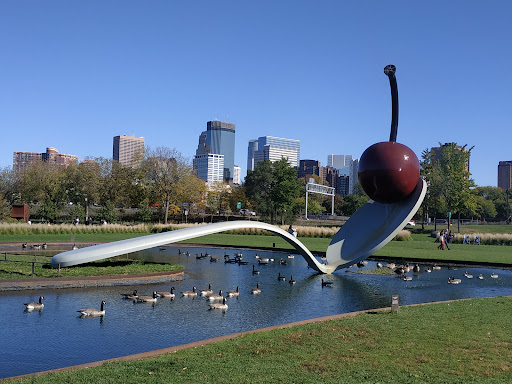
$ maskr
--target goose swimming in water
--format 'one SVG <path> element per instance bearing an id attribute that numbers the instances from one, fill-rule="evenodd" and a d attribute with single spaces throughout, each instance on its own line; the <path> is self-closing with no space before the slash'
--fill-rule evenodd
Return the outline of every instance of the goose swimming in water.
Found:
<path id="1" fill-rule="evenodd" d="M 209 283 L 207 289 L 204 289 L 200 290 L 200 295 L 203 296 L 209 296 L 213 294 L 213 291 L 211 287 L 211 283 Z"/>
<path id="2" fill-rule="evenodd" d="M 140 303 L 156 303 L 158 296 L 157 292 L 155 291 L 154 290 L 151 296 L 137 296 L 136 301 Z"/>
<path id="3" fill-rule="evenodd" d="M 253 275 L 258 274 L 260 274 L 260 271 L 255 269 L 255 265 L 253 265 L 252 268 L 252 273 Z"/>
<path id="4" fill-rule="evenodd" d="M 291 276 L 289 281 L 287 281 L 291 284 L 295 284 L 296 282 L 293 278 L 293 276 Z"/>
<path id="5" fill-rule="evenodd" d="M 122 298 L 125 299 L 130 299 L 135 300 L 137 297 L 137 290 L 134 290 L 133 293 L 125 293 L 121 294 Z"/>
<path id="6" fill-rule="evenodd" d="M 208 295 L 208 300 L 211 301 L 221 301 L 223 298 L 222 293 L 224 292 L 221 290 L 220 289 L 218 294 L 213 294 L 209 296 Z"/>
<path id="7" fill-rule="evenodd" d="M 329 281 L 324 281 L 322 277 L 321 282 L 322 287 L 330 286 L 334 283 L 333 282 Z"/>
<path id="8" fill-rule="evenodd" d="M 174 287 L 171 287 L 171 290 L 169 292 L 163 291 L 165 292 L 156 292 L 158 297 L 174 299 L 175 298 Z"/>
<path id="9" fill-rule="evenodd" d="M 196 287 L 194 286 L 192 290 L 193 291 L 185 291 L 181 292 L 184 297 L 195 297 L 197 296 Z"/>
<path id="10" fill-rule="evenodd" d="M 260 288 L 259 283 L 257 283 L 256 288 L 252 288 L 251 290 L 251 294 L 259 294 L 261 293 L 261 289 Z"/>
<path id="11" fill-rule="evenodd" d="M 38 302 L 34 302 L 24 303 L 25 306 L 27 310 L 39 310 L 43 308 L 44 306 L 45 305 L 41 302 L 44 298 L 44 296 L 40 296 Z"/>
<path id="12" fill-rule="evenodd" d="M 225 311 L 228 309 L 228 305 L 226 304 L 226 300 L 227 299 L 223 298 L 222 303 L 213 303 L 209 304 L 210 309 L 217 310 L 221 310 Z"/>
<path id="13" fill-rule="evenodd" d="M 103 300 L 101 303 L 101 305 L 100 310 L 94 309 L 89 309 L 91 308 L 85 309 L 81 309 L 76 312 L 80 312 L 83 317 L 94 317 L 101 316 L 105 315 L 104 305 L 107 303 Z"/>
<path id="14" fill-rule="evenodd" d="M 285 276 L 280 274 L 280 271 L 278 274 L 278 281 L 285 281 L 286 277 L 285 279 Z"/>
<path id="15" fill-rule="evenodd" d="M 233 291 L 233 290 L 228 291 L 228 296 L 231 297 L 238 297 L 239 295 L 239 285 L 238 287 L 237 285 L 236 290 Z"/>

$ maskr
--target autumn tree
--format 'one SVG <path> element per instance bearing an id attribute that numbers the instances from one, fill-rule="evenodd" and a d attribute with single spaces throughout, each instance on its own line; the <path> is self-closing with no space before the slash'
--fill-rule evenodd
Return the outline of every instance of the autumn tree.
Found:
<path id="1" fill-rule="evenodd" d="M 169 210 L 171 203 L 177 207 L 184 195 L 183 186 L 186 181 L 191 179 L 191 177 L 194 173 L 192 166 L 189 161 L 182 156 L 176 149 L 170 149 L 166 147 L 157 147 L 155 150 L 147 149 L 141 168 L 143 171 L 145 183 L 151 192 L 151 195 L 154 201 L 161 201 L 164 215 L 164 223 L 167 224 L 168 220 Z"/>

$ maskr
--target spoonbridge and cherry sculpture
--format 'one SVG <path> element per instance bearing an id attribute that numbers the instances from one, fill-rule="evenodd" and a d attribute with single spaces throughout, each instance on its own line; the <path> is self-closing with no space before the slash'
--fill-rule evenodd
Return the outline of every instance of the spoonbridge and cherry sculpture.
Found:
<path id="1" fill-rule="evenodd" d="M 295 248 L 305 259 L 311 268 L 321 273 L 331 274 L 338 269 L 344 268 L 363 260 L 370 256 L 392 240 L 414 215 L 419 208 L 426 194 L 426 183 L 419 175 L 419 161 L 413 151 L 405 145 L 396 142 L 398 119 L 398 94 L 395 74 L 396 68 L 392 65 L 387 65 L 384 70 L 390 81 L 392 100 L 392 117 L 390 141 L 377 143 L 367 148 L 360 159 L 358 176 L 361 186 L 371 199 L 353 214 L 350 218 L 334 236 L 327 249 L 326 255 L 327 263 L 322 265 L 313 255 L 297 238 L 276 226 L 261 222 L 241 220 L 209 224 L 98 245 L 65 252 L 55 255 L 50 262 L 53 266 L 67 267 L 95 261 L 210 234 L 238 229 L 253 228 L 266 230 L 280 236 Z"/>

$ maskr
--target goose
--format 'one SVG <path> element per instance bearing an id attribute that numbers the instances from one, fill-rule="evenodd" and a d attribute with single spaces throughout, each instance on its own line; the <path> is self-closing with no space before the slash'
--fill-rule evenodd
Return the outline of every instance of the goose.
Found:
<path id="1" fill-rule="evenodd" d="M 257 254 L 255 254 L 255 258 L 258 259 L 260 259 L 260 256 Z"/>
<path id="2" fill-rule="evenodd" d="M 252 288 L 251 290 L 251 294 L 260 294 L 261 292 L 261 290 L 259 286 L 259 283 L 257 283 L 256 288 Z"/>
<path id="3" fill-rule="evenodd" d="M 22 246 L 23 249 L 26 249 L 28 247 L 27 243 L 23 243 Z"/>
<path id="4" fill-rule="evenodd" d="M 185 291 L 181 292 L 184 297 L 195 297 L 197 296 L 196 287 L 194 286 L 192 290 L 193 291 Z"/>
<path id="5" fill-rule="evenodd" d="M 468 273 L 467 270 L 464 274 L 465 277 L 470 279 L 473 278 L 473 275 Z"/>
<path id="6" fill-rule="evenodd" d="M 260 271 L 255 269 L 255 265 L 253 265 L 252 268 L 252 273 L 253 275 L 260 274 Z"/>
<path id="7" fill-rule="evenodd" d="M 494 273 L 492 273 L 491 276 L 491 278 L 493 278 L 497 279 L 499 277 L 498 274 Z"/>
<path id="8" fill-rule="evenodd" d="M 294 259 L 294 255 L 290 254 L 288 256 L 289 259 Z"/>
<path id="9" fill-rule="evenodd" d="M 228 291 L 228 296 L 231 297 L 238 297 L 239 295 L 239 286 L 237 286 L 235 291 L 232 290 Z"/>
<path id="10" fill-rule="evenodd" d="M 157 301 L 158 295 L 156 291 L 153 291 L 152 296 L 138 296 L 136 297 L 136 301 L 140 303 L 154 303 Z"/>
<path id="11" fill-rule="evenodd" d="M 403 266 L 400 266 L 396 268 L 395 267 L 394 271 L 397 275 L 401 275 L 405 274 L 405 270 Z"/>
<path id="12" fill-rule="evenodd" d="M 413 272 L 416 273 L 420 272 L 420 266 L 417 264 L 415 264 L 413 268 Z"/>
<path id="13" fill-rule="evenodd" d="M 285 276 L 280 274 L 280 271 L 278 274 L 278 281 L 284 281 L 286 279 Z"/>
<path id="14" fill-rule="evenodd" d="M 281 258 L 280 260 L 280 264 L 283 265 L 287 265 L 287 260 L 285 260 Z"/>
<path id="15" fill-rule="evenodd" d="M 268 264 L 269 262 L 269 258 L 260 258 L 258 261 L 259 264 Z"/>
<path id="16" fill-rule="evenodd" d="M 175 298 L 174 287 L 171 287 L 171 290 L 168 292 L 157 292 L 157 296 L 159 297 L 166 298 L 174 299 Z"/>
<path id="17" fill-rule="evenodd" d="M 213 302 L 214 301 L 221 301 L 223 298 L 222 293 L 224 292 L 221 290 L 219 290 L 219 294 L 213 294 L 209 296 L 208 295 L 208 300 Z"/>
<path id="18" fill-rule="evenodd" d="M 322 277 L 321 282 L 322 287 L 330 286 L 334 283 L 333 282 L 329 281 L 324 281 Z"/>
<path id="19" fill-rule="evenodd" d="M 291 284 L 295 284 L 296 282 L 293 278 L 293 277 L 291 274 L 290 280 L 288 282 Z"/>
<path id="20" fill-rule="evenodd" d="M 200 290 L 200 295 L 203 296 L 209 296 L 213 294 L 213 290 L 211 288 L 211 284 L 210 282 L 207 289 L 204 289 Z"/>
<path id="21" fill-rule="evenodd" d="M 47 249 L 47 243 L 46 242 L 42 244 L 42 248 L 45 249 Z"/>
<path id="22" fill-rule="evenodd" d="M 211 256 L 210 258 L 210 262 L 217 262 L 218 260 L 218 258 Z"/>
<path id="23" fill-rule="evenodd" d="M 387 268 L 390 269 L 395 269 L 396 265 L 395 263 L 389 263 L 383 266 Z"/>
<path id="24" fill-rule="evenodd" d="M 404 266 L 403 267 L 405 273 L 411 272 L 410 271 L 410 267 L 408 263 Z"/>
<path id="25" fill-rule="evenodd" d="M 403 281 L 411 281 L 414 279 L 410 276 L 407 276 L 403 275 L 402 278 Z"/>
<path id="26" fill-rule="evenodd" d="M 432 271 L 433 270 L 429 267 L 424 270 L 428 273 L 431 273 Z"/>
<path id="27" fill-rule="evenodd" d="M 481 274 L 479 274 L 478 278 L 480 279 L 484 279 L 483 275 Z"/>
<path id="28" fill-rule="evenodd" d="M 101 303 L 101 305 L 100 310 L 94 309 L 81 309 L 76 312 L 82 313 L 81 314 L 81 316 L 86 317 L 94 317 L 101 316 L 105 315 L 104 305 L 107 303 L 103 300 Z"/>
<path id="29" fill-rule="evenodd" d="M 77 250 L 78 248 L 75 243 L 74 245 L 73 243 L 72 250 Z"/>
<path id="30" fill-rule="evenodd" d="M 441 270 L 441 267 L 436 265 L 435 265 L 431 268 L 434 270 Z"/>
<path id="31" fill-rule="evenodd" d="M 137 298 L 137 290 L 134 290 L 133 293 L 122 293 L 121 295 L 123 299 L 131 299 L 133 300 Z"/>
<path id="32" fill-rule="evenodd" d="M 448 283 L 453 284 L 459 284 L 461 283 L 461 279 L 457 279 L 452 276 L 448 279 Z"/>
<path id="33" fill-rule="evenodd" d="M 225 311 L 228 309 L 228 305 L 226 304 L 226 300 L 227 299 L 223 298 L 222 303 L 213 303 L 209 304 L 210 309 L 217 310 L 221 310 Z"/>
<path id="34" fill-rule="evenodd" d="M 41 245 L 39 244 L 35 244 L 34 246 L 33 244 L 33 249 L 37 249 L 37 250 L 41 249 Z"/>
<path id="35" fill-rule="evenodd" d="M 24 303 L 24 306 L 25 304 L 27 310 L 39 310 L 43 308 L 44 306 L 45 305 L 41 302 L 44 298 L 44 296 L 40 296 L 38 302 L 34 302 Z"/>
<path id="36" fill-rule="evenodd" d="M 383 265 L 381 262 L 377 262 L 376 266 L 378 266 L 376 267 L 380 269 L 384 266 Z"/>
<path id="37" fill-rule="evenodd" d="M 358 268 L 363 268 L 365 264 L 361 261 L 359 262 L 356 263 L 356 264 Z"/>

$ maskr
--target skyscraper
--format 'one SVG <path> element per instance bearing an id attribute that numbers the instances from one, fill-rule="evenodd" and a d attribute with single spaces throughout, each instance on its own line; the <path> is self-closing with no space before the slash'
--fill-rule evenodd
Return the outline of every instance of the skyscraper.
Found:
<path id="1" fill-rule="evenodd" d="M 350 168 L 352 165 L 352 155 L 338 155 L 330 154 L 332 155 L 328 155 L 327 164 L 328 167 L 330 167 L 334 168 L 338 170 L 340 174 L 349 175 L 350 175 Z"/>
<path id="2" fill-rule="evenodd" d="M 498 181 L 497 186 L 503 189 L 512 189 L 512 161 L 500 161 L 498 167 Z"/>
<path id="3" fill-rule="evenodd" d="M 207 126 L 205 148 L 206 152 L 210 154 L 217 154 L 224 155 L 224 180 L 229 183 L 233 178 L 234 168 L 235 138 L 235 124 L 219 121 L 208 121 Z"/>
<path id="4" fill-rule="evenodd" d="M 256 145 L 256 140 L 250 140 L 248 148 L 248 160 L 247 162 L 248 166 L 247 170 L 253 170 L 257 163 L 266 159 L 267 159 L 273 162 L 286 158 L 291 167 L 297 168 L 299 166 L 300 150 L 300 140 L 282 138 L 270 136 L 264 136 L 257 139 L 257 148 Z"/>
<path id="5" fill-rule="evenodd" d="M 209 183 L 220 182 L 224 181 L 224 155 L 214 154 L 202 154 L 200 155 L 196 155 L 193 161 L 193 166 L 197 173 L 197 177 Z"/>
<path id="6" fill-rule="evenodd" d="M 136 137 L 129 135 L 123 135 L 119 136 L 115 136 L 113 139 L 113 160 L 118 161 L 121 165 L 134 167 L 133 166 L 137 165 L 137 158 L 139 155 L 141 160 L 144 150 L 144 137 Z"/>
<path id="7" fill-rule="evenodd" d="M 13 170 L 16 172 L 21 172 L 27 169 L 32 163 L 43 161 L 52 165 L 59 168 L 64 168 L 68 166 L 72 163 L 78 163 L 78 157 L 74 155 L 66 154 L 59 154 L 57 149 L 53 147 L 47 147 L 46 152 L 42 153 L 30 152 L 13 152 Z"/>

